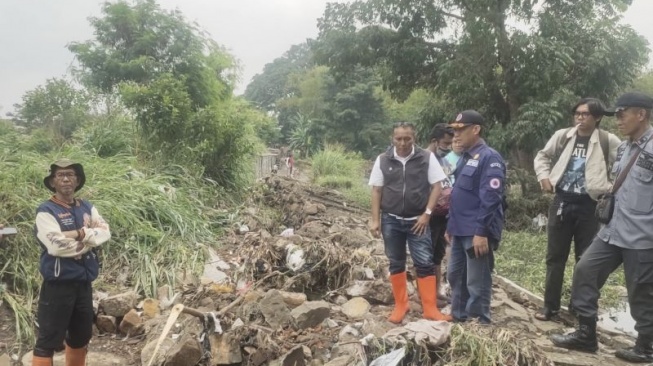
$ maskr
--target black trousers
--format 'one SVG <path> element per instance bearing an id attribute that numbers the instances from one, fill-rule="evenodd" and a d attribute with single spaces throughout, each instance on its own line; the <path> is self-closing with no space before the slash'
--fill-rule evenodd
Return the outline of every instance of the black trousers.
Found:
<path id="1" fill-rule="evenodd" d="M 434 252 L 433 261 L 436 266 L 440 266 L 443 259 L 444 259 L 446 252 L 446 245 L 445 234 L 447 226 L 448 221 L 446 216 L 433 216 L 430 220 L 429 224 L 431 231 L 431 236 L 432 244 L 434 248 Z"/>
<path id="2" fill-rule="evenodd" d="M 548 224 L 547 228 L 548 236 L 546 263 L 547 268 L 544 299 L 546 309 L 550 311 L 559 311 L 566 263 L 570 253 L 572 240 L 574 244 L 574 252 L 576 264 L 580 259 L 582 254 L 588 248 L 598 231 L 599 223 L 595 217 L 596 202 L 588 196 L 583 196 L 572 199 L 557 193 L 549 209 Z"/>
<path id="3" fill-rule="evenodd" d="M 33 355 L 43 357 L 51 357 L 55 351 L 61 350 L 65 342 L 70 348 L 83 348 L 88 344 L 92 336 L 93 316 L 92 286 L 90 282 L 53 282 L 44 281 L 41 288 L 37 314 L 37 319 L 39 326 L 38 336 Z"/>
<path id="4" fill-rule="evenodd" d="M 590 318 L 596 318 L 598 314 L 598 301 L 601 289 L 605 283 L 609 275 L 613 272 L 623 263 L 631 315 L 636 322 L 635 329 L 641 337 L 653 337 L 653 249 L 636 250 L 632 249 L 626 249 L 609 244 L 597 237 L 596 237 L 576 266 L 572 288 L 572 301 L 575 312 L 579 316 Z"/>

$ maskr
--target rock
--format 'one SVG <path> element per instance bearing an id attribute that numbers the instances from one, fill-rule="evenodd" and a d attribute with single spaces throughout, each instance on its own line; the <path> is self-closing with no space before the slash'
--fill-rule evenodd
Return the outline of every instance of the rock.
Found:
<path id="1" fill-rule="evenodd" d="M 133 336 L 138 335 L 143 333 L 143 327 L 139 326 L 142 324 L 142 320 L 137 311 L 132 309 L 125 315 L 120 323 L 119 328 L 122 334 L 129 336 Z"/>
<path id="2" fill-rule="evenodd" d="M 200 306 L 212 309 L 215 309 L 215 304 L 212 298 L 208 297 L 204 297 L 206 298 L 201 299 L 199 303 Z"/>
<path id="3" fill-rule="evenodd" d="M 244 322 L 239 318 L 237 318 L 233 323 L 231 327 L 231 329 L 235 329 L 244 326 Z"/>
<path id="4" fill-rule="evenodd" d="M 167 336 L 162 342 L 156 357 L 152 364 L 153 365 L 161 365 L 165 360 L 165 355 L 169 352 L 171 348 L 175 346 L 175 342 Z M 154 352 L 158 337 L 156 337 L 143 348 L 141 352 L 141 365 L 147 365 Z M 91 363 L 87 359 L 87 365 L 95 365 Z"/>
<path id="5" fill-rule="evenodd" d="M 342 311 L 345 315 L 351 319 L 358 319 L 362 318 L 366 314 L 367 314 L 370 308 L 370 305 L 368 301 L 361 297 L 355 297 L 350 300 L 342 305 Z"/>
<path id="6" fill-rule="evenodd" d="M 284 300 L 281 294 L 278 290 L 269 290 L 259 302 L 258 305 L 267 323 L 274 328 L 282 327 L 289 324 L 291 320 L 291 313 Z"/>
<path id="7" fill-rule="evenodd" d="M 118 356 L 111 353 L 89 351 L 86 357 L 86 365 L 99 366 L 120 366 L 129 365 L 128 361 Z M 53 366 L 64 366 L 65 362 L 64 360 L 65 356 L 63 352 L 55 354 L 53 358 Z M 33 355 L 31 350 L 28 353 L 24 355 L 21 361 L 23 365 L 27 366 L 32 365 L 32 361 Z M 3 365 L 0 360 L 0 365 L 5 366 Z"/>
<path id="8" fill-rule="evenodd" d="M 213 283 L 222 283 L 227 281 L 229 277 L 226 273 L 220 270 L 213 264 L 206 263 L 204 269 L 200 282 L 203 285 L 207 285 Z"/>
<path id="9" fill-rule="evenodd" d="M 328 318 L 323 321 L 322 325 L 329 328 L 336 328 L 339 326 L 337 322 L 335 320 Z"/>
<path id="10" fill-rule="evenodd" d="M 354 364 L 354 356 L 348 355 L 344 355 L 342 356 L 338 356 L 333 359 L 325 364 L 323 365 L 326 366 L 349 366 L 353 364 Z"/>
<path id="11" fill-rule="evenodd" d="M 231 337 L 230 333 L 225 333 L 220 335 L 216 334 L 212 334 L 210 338 L 212 357 L 211 365 L 228 365 L 239 364 L 243 362 L 242 352 L 241 352 L 239 340 Z"/>
<path id="12" fill-rule="evenodd" d="M 165 366 L 179 366 L 196 365 L 202 357 L 202 351 L 198 342 L 198 341 L 189 335 L 185 335 L 175 346 L 171 348 L 166 358 Z"/>
<path id="13" fill-rule="evenodd" d="M 346 294 L 351 297 L 363 297 L 371 303 L 380 304 L 393 304 L 394 299 L 390 285 L 385 280 L 367 281 L 358 280 L 346 290 Z"/>
<path id="14" fill-rule="evenodd" d="M 316 215 L 319 211 L 319 207 L 315 204 L 310 203 L 306 203 L 304 206 L 304 213 L 307 215 Z"/>
<path id="15" fill-rule="evenodd" d="M 305 301 L 306 303 L 307 298 L 306 294 L 302 293 L 298 293 L 282 291 L 279 291 L 284 301 L 288 306 L 293 307 L 293 308 L 303 304 Z"/>
<path id="16" fill-rule="evenodd" d="M 270 362 L 269 366 L 306 366 L 304 351 L 302 346 L 296 346 L 278 359 Z"/>
<path id="17" fill-rule="evenodd" d="M 542 321 L 535 319 L 534 318 L 533 323 L 533 324 L 537 329 L 540 332 L 547 335 L 560 330 L 560 325 L 555 322 L 549 321 Z"/>
<path id="18" fill-rule="evenodd" d="M 526 309 L 517 310 L 509 308 L 506 308 L 504 311 L 505 315 L 509 318 L 511 318 L 525 322 L 530 322 L 530 317 Z"/>
<path id="19" fill-rule="evenodd" d="M 292 310 L 290 314 L 292 317 L 296 326 L 300 329 L 304 329 L 317 326 L 325 320 L 330 314 L 330 304 L 324 301 L 309 301 Z"/>
<path id="20" fill-rule="evenodd" d="M 146 319 L 151 319 L 155 318 L 160 315 L 159 301 L 151 298 L 148 298 L 143 301 L 143 314 Z"/>
<path id="21" fill-rule="evenodd" d="M 115 334 L 117 329 L 117 325 L 116 318 L 112 316 L 106 315 L 97 315 L 96 326 L 101 333 Z"/>
<path id="22" fill-rule="evenodd" d="M 338 305 L 342 305 L 346 303 L 348 301 L 346 297 L 341 295 L 337 295 L 333 300 L 334 303 Z"/>
<path id="23" fill-rule="evenodd" d="M 339 333 L 338 339 L 340 342 L 351 341 L 356 340 L 361 336 L 360 331 L 351 325 L 346 325 Z"/>
<path id="24" fill-rule="evenodd" d="M 307 359 L 311 359 L 312 357 L 312 352 L 310 348 L 307 346 L 303 345 L 301 346 L 304 354 L 304 357 Z"/>
<path id="25" fill-rule="evenodd" d="M 6 354 L 2 354 L 1 356 L 0 354 L 0 366 L 11 366 L 11 360 L 10 356 Z"/>
<path id="26" fill-rule="evenodd" d="M 124 293 L 118 295 L 110 296 L 101 300 L 100 305 L 106 315 L 114 316 L 116 318 L 125 316 L 130 310 L 132 310 L 138 298 L 137 294 L 131 291 Z"/>
<path id="27" fill-rule="evenodd" d="M 392 323 L 385 321 L 379 321 L 370 317 L 363 322 L 362 333 L 367 335 L 372 333 L 375 337 L 380 338 L 384 335 L 391 329 L 395 327 Z"/>

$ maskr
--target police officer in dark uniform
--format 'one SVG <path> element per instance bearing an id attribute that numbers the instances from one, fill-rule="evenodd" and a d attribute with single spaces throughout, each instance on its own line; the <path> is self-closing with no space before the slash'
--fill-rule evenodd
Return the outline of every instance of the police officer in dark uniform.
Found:
<path id="1" fill-rule="evenodd" d="M 482 323 L 491 323 L 490 309 L 492 285 L 491 275 L 494 265 L 493 251 L 497 249 L 502 234 L 504 218 L 503 203 L 505 174 L 506 173 L 504 160 L 498 152 L 488 146 L 480 136 L 484 123 L 484 118 L 475 110 L 467 110 L 458 114 L 455 120 L 449 125 L 454 129 L 455 135 L 454 139 L 462 145 L 464 152 L 455 169 L 455 183 L 451 194 L 448 226 L 447 231 L 451 241 L 451 251 L 448 272 L 448 278 L 452 291 L 452 314 L 455 321 L 465 321 L 470 318 L 476 318 Z"/>
<path id="2" fill-rule="evenodd" d="M 596 329 L 600 291 L 610 274 L 623 263 L 631 315 L 636 322 L 635 329 L 639 334 L 634 347 L 617 351 L 616 356 L 627 361 L 647 363 L 653 362 L 653 140 L 653 130 L 650 121 L 653 99 L 645 94 L 634 92 L 619 97 L 614 108 L 607 113 L 616 114 L 618 130 L 628 138 L 618 148 L 616 161 L 612 170 L 616 187 L 614 211 L 610 220 L 599 232 L 576 266 L 574 272 L 572 288 L 572 304 L 579 321 L 578 330 L 566 335 L 555 335 L 550 338 L 556 346 L 587 352 L 595 352 L 598 348 Z"/>

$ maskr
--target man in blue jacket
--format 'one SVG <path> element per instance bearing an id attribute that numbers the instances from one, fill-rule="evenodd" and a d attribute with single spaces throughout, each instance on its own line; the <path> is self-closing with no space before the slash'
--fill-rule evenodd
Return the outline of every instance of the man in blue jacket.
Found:
<path id="1" fill-rule="evenodd" d="M 82 165 L 66 159 L 56 162 L 50 166 L 50 175 L 44 178 L 44 185 L 55 194 L 39 206 L 36 217 L 35 228 L 36 237 L 42 249 L 39 270 L 43 277 L 37 314 L 39 332 L 33 353 L 33 366 L 51 366 L 54 352 L 60 349 L 65 342 L 66 366 L 85 366 L 86 348 L 92 336 L 93 316 L 92 288 L 91 284 L 97 277 L 99 270 L 99 261 L 93 249 L 111 239 L 108 225 L 91 203 L 75 198 L 75 193 L 83 187 L 85 182 L 85 173 Z"/>
<path id="2" fill-rule="evenodd" d="M 494 265 L 493 251 L 497 249 L 501 237 L 504 219 L 503 204 L 504 186 L 506 170 L 504 161 L 500 154 L 488 146 L 480 136 L 484 123 L 484 118 L 475 110 L 467 110 L 458 114 L 455 120 L 450 125 L 454 128 L 455 138 L 464 150 L 455 170 L 455 183 L 451 194 L 448 226 L 447 231 L 451 241 L 451 251 L 448 272 L 448 278 L 452 291 L 452 314 L 455 321 L 465 321 L 471 318 L 476 318 L 482 323 L 491 323 L 490 308 L 492 289 L 492 280 L 491 275 Z"/>

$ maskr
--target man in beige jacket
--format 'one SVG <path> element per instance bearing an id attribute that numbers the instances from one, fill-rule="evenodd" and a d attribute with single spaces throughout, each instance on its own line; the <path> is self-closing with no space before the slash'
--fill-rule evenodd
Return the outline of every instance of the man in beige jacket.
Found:
<path id="1" fill-rule="evenodd" d="M 586 98 L 579 101 L 572 110 L 574 121 L 574 127 L 562 129 L 555 132 L 544 148 L 538 152 L 534 162 L 534 168 L 543 191 L 556 194 L 549 209 L 547 254 L 546 259 L 547 272 L 545 288 L 544 307 L 535 317 L 540 320 L 549 320 L 557 314 L 560 308 L 560 301 L 565 268 L 573 240 L 576 263 L 598 232 L 599 226 L 594 213 L 598 196 L 609 191 L 611 187 L 608 166 L 614 162 L 621 140 L 616 136 L 598 128 L 606 109 L 598 99 Z"/>

